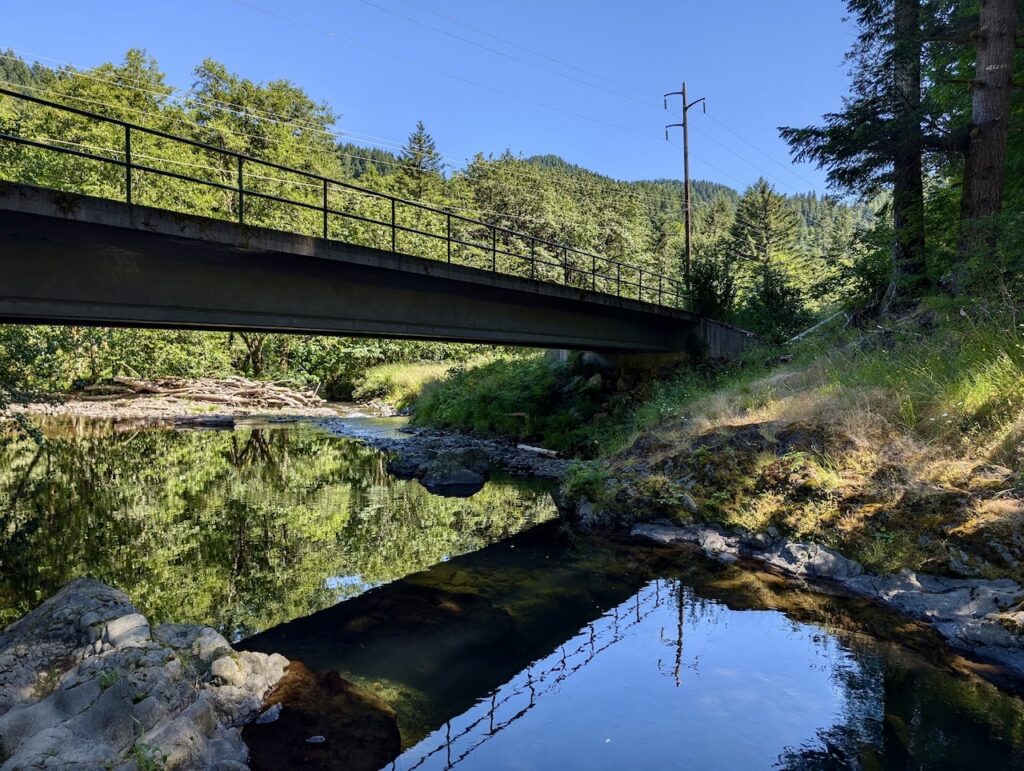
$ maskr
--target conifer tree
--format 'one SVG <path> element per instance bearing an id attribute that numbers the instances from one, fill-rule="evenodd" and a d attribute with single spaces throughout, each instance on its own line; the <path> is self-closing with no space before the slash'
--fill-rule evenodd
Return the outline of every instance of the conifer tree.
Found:
<path id="1" fill-rule="evenodd" d="M 827 171 L 831 184 L 862 196 L 869 196 L 891 186 L 893 191 L 892 213 L 894 228 L 893 259 L 895 271 L 889 296 L 914 294 L 925 279 L 925 235 L 923 177 L 924 123 L 935 123 L 921 94 L 922 16 L 921 0 L 847 0 L 847 9 L 859 28 L 858 38 L 845 60 L 852 65 L 851 95 L 844 98 L 842 111 L 824 115 L 824 125 L 804 128 L 781 128 L 781 134 L 789 143 L 797 160 L 812 160 Z"/>
<path id="2" fill-rule="evenodd" d="M 441 189 L 443 161 L 433 138 L 427 131 L 423 122 L 418 121 L 414 130 L 410 135 L 400 154 L 399 176 L 397 183 L 401 194 L 415 201 L 431 202 L 437 199 Z"/>
<path id="3" fill-rule="evenodd" d="M 791 255 L 799 233 L 799 215 L 765 178 L 760 178 L 745 192 L 739 203 L 731 233 L 732 251 L 736 257 L 748 263 L 748 269 L 759 274 L 764 268 L 776 267 L 781 258 Z"/>

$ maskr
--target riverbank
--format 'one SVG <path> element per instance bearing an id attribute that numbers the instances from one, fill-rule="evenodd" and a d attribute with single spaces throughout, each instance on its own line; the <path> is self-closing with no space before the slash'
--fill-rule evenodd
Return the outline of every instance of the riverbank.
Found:
<path id="1" fill-rule="evenodd" d="M 538 359 L 522 370 L 460 374 L 430 392 L 418 407 L 418 421 L 467 428 L 487 403 L 573 406 L 534 424 L 514 423 L 511 435 L 522 441 L 558 437 L 557 427 L 580 417 L 562 436 L 584 438 L 595 447 L 569 470 L 562 486 L 563 501 L 592 528 L 623 532 L 651 522 L 681 528 L 711 528 L 722 537 L 777 543 L 779 539 L 830 550 L 886 583 L 905 571 L 922 580 L 903 581 L 902 594 L 927 593 L 924 584 L 956 579 L 977 590 L 986 581 L 1005 595 L 991 612 L 1012 611 L 1024 582 L 1024 347 L 1014 316 L 1003 307 L 977 304 L 969 310 L 938 299 L 899 318 L 862 322 L 860 327 L 828 331 L 775 354 L 760 353 L 750 362 L 729 368 L 681 371 L 657 377 L 621 397 L 620 382 L 607 373 L 586 371 L 584 360 L 562 366 Z M 984 622 L 993 633 L 1013 635 L 999 644 L 1020 649 L 1019 619 L 996 615 Z M 500 416 L 486 426 L 489 433 L 503 433 Z M 955 621 L 924 610 L 936 622 Z"/>
<path id="2" fill-rule="evenodd" d="M 461 496 L 470 495 L 479 490 L 493 471 L 519 477 L 537 479 L 557 483 L 563 479 L 571 466 L 571 461 L 543 448 L 519 444 L 507 439 L 475 437 L 457 432 L 436 429 L 404 428 L 399 436 L 383 434 L 342 418 L 316 421 L 319 426 L 336 435 L 353 437 L 374 448 L 389 453 L 388 472 L 400 479 L 417 479 L 431 492 Z"/>
<path id="3" fill-rule="evenodd" d="M 27 403 L 11 405 L 12 413 L 49 418 L 73 417 L 136 425 L 173 426 L 230 425 L 231 418 L 246 416 L 325 418 L 337 416 L 338 411 L 314 391 L 295 388 L 287 385 L 235 377 L 184 379 L 179 378 L 137 379 L 120 378 L 82 390 L 39 397 Z"/>
<path id="4" fill-rule="evenodd" d="M 399 740 L 394 711 L 374 696 L 335 675 L 316 674 L 278 654 L 236 650 L 213 628 L 188 623 L 151 624 L 124 593 L 93 579 L 75 579 L 0 634 L 0 763 L 5 768 L 232 769 L 249 770 L 251 735 L 243 741 L 242 727 L 261 726 L 255 740 L 259 749 L 272 745 L 277 759 L 290 766 L 307 762 L 309 754 L 343 767 L 378 768 L 398 752 Z M 349 742 L 329 744 L 311 730 L 322 724 L 347 727 Z M 270 768 L 265 750 L 255 768 Z"/>
<path id="5" fill-rule="evenodd" d="M 289 663 L 283 656 L 235 652 L 223 637 L 210 628 L 185 624 L 151 625 L 123 592 L 87 578 L 73 581 L 0 634 L 0 759 L 6 768 L 247 768 L 248 750 L 242 741 L 239 726 L 259 716 L 265 696 L 280 682 Z"/>

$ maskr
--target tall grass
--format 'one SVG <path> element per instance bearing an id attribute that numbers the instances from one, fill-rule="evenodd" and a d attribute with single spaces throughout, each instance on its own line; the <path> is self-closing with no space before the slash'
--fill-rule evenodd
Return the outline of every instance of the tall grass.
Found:
<path id="1" fill-rule="evenodd" d="M 358 401 L 380 400 L 401 409 L 411 406 L 424 392 L 443 380 L 454 365 L 449 362 L 399 362 L 379 365 L 369 368 L 356 382 L 353 391 L 353 398 Z"/>

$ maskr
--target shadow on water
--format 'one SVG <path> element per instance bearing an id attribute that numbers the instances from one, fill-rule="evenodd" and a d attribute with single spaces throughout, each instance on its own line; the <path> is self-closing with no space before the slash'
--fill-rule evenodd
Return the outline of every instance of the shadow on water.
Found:
<path id="1" fill-rule="evenodd" d="M 281 625 L 241 642 L 243 648 L 280 652 L 317 670 L 335 672 L 388 702 L 396 713 L 404 749 L 393 765 L 399 769 L 482 768 L 957 768 L 973 762 L 994 768 L 1024 767 L 1024 709 L 1018 699 L 955 669 L 956 662 L 930 631 L 852 599 L 811 594 L 777 578 L 709 564 L 703 559 L 580 535 L 557 523 L 547 523 L 475 552 L 455 558 L 315 614 Z M 314 767 L 335 768 L 327 751 L 305 759 Z M 325 745 L 347 738 L 327 732 Z M 247 729 L 250 740 L 263 727 Z"/>

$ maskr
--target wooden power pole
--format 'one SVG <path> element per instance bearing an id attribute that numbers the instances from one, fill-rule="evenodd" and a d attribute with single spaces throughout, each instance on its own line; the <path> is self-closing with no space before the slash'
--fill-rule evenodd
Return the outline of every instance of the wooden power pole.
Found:
<path id="1" fill-rule="evenodd" d="M 682 127 L 683 139 L 684 181 L 684 200 L 685 248 L 683 268 L 684 282 L 689 292 L 691 285 L 692 227 L 692 202 L 689 163 L 688 118 L 689 109 L 700 103 L 706 112 L 706 99 L 702 97 L 691 102 L 688 101 L 687 86 L 683 81 L 680 92 L 669 92 L 664 95 L 664 105 L 667 110 L 667 97 L 677 95 L 681 97 L 682 105 L 682 123 L 667 124 L 664 131 L 668 141 L 668 129 L 674 127 Z"/>

